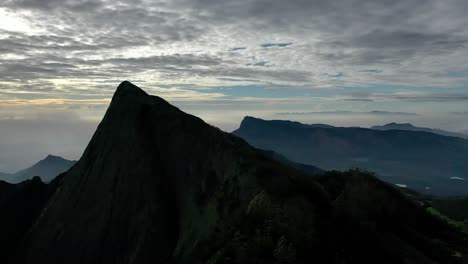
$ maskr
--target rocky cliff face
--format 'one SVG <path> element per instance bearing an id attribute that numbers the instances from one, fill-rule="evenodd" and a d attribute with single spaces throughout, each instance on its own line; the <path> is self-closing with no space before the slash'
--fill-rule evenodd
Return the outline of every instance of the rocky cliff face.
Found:
<path id="1" fill-rule="evenodd" d="M 197 259 L 203 261 L 210 258 L 210 252 L 201 252 L 208 247 L 204 243 L 233 223 L 241 223 L 251 199 L 260 194 L 271 193 L 292 197 L 298 196 L 294 180 L 303 176 L 296 171 L 266 158 L 243 141 L 208 125 L 198 118 L 184 113 L 160 98 L 151 96 L 132 84 L 124 82 L 118 88 L 107 112 L 80 161 L 64 175 L 55 194 L 48 203 L 42 215 L 32 229 L 25 245 L 25 263 L 166 263 L 174 260 L 193 263 Z M 308 195 L 317 199 L 304 202 L 303 206 L 314 208 L 319 202 L 325 204 L 326 197 L 319 186 L 312 183 Z M 310 229 L 315 225 L 311 218 Z"/>

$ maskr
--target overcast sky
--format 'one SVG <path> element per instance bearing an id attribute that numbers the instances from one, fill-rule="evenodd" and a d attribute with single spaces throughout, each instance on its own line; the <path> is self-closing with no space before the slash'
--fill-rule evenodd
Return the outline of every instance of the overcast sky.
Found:
<path id="1" fill-rule="evenodd" d="M 228 131 L 235 129 L 245 114 L 270 119 L 291 119 L 309 123 L 325 123 L 344 126 L 368 126 L 396 121 L 457 131 L 468 130 L 468 1 L 464 0 L 260 0 L 169 0 L 165 1 L 29 0 L 0 0 L 0 171 L 12 171 L 24 167 L 50 153 L 74 159 L 79 157 L 108 105 L 114 89 L 123 80 L 130 80 L 152 94 L 159 95 L 182 109 Z"/>

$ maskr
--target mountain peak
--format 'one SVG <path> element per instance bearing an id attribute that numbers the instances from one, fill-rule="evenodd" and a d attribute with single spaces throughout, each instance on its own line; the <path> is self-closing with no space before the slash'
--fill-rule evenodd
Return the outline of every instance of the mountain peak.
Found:
<path id="1" fill-rule="evenodd" d="M 245 116 L 241 122 L 239 129 L 244 128 L 261 126 L 263 124 L 267 122 L 267 121 L 262 119 L 250 116 Z"/>
<path id="2" fill-rule="evenodd" d="M 11 182 L 15 183 L 30 179 L 34 176 L 40 176 L 44 182 L 48 182 L 52 180 L 61 173 L 66 171 L 76 163 L 75 161 L 68 160 L 62 157 L 48 154 L 50 155 L 39 161 L 30 167 L 19 171 L 14 174 Z"/>
<path id="3" fill-rule="evenodd" d="M 107 112 L 78 163 L 61 176 L 61 187 L 54 193 L 47 210 L 35 224 L 28 236 L 28 252 L 26 257 L 29 263 L 92 263 L 97 259 L 104 263 L 153 263 L 168 262 L 169 258 L 181 259 L 180 263 L 203 263 L 207 261 L 186 261 L 205 248 L 198 238 L 209 239 L 228 221 L 242 219 L 251 201 L 261 190 L 279 196 L 292 199 L 299 185 L 296 181 L 307 179 L 305 175 L 278 162 L 269 159 L 242 140 L 207 124 L 197 117 L 185 113 L 158 97 L 148 95 L 140 89 L 128 82 L 123 82 L 119 87 Z M 328 198 L 317 183 L 311 182 L 307 194 L 315 197 L 304 202 L 310 206 L 324 206 L 323 211 L 328 210 Z M 93 227 L 84 229 L 91 219 Z"/>
<path id="4" fill-rule="evenodd" d="M 389 123 L 383 126 L 391 126 L 406 127 L 415 127 L 410 123 L 399 123 L 391 122 L 393 123 Z"/>
<path id="5" fill-rule="evenodd" d="M 245 116 L 241 122 L 241 126 L 246 124 L 246 123 L 258 121 L 264 121 L 261 119 L 250 116 Z"/>
<path id="6" fill-rule="evenodd" d="M 64 160 L 64 158 L 62 158 L 62 157 L 49 154 L 43 161 L 59 160 Z"/>
<path id="7" fill-rule="evenodd" d="M 416 127 L 410 123 L 400 123 L 392 122 L 381 126 L 372 126 L 371 129 L 384 130 L 390 130 L 394 129 L 399 130 L 414 130 L 418 128 Z"/>
<path id="8" fill-rule="evenodd" d="M 129 95 L 136 96 L 148 96 L 148 94 L 140 88 L 137 86 L 128 81 L 124 80 L 126 81 L 121 82 L 119 86 L 118 86 L 114 96 L 125 96 Z"/>

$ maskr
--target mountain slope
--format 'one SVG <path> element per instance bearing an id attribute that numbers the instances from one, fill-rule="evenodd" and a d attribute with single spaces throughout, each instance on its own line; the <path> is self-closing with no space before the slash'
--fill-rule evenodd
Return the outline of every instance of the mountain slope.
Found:
<path id="1" fill-rule="evenodd" d="M 466 263 L 466 253 L 467 238 L 452 227 L 446 227 L 446 222 L 434 217 L 430 217 L 427 211 L 415 205 L 414 201 L 409 199 L 395 187 L 386 184 L 379 180 L 372 174 L 358 170 L 352 170 L 345 172 L 331 172 L 321 175 L 317 180 L 326 189 L 330 196 L 334 210 L 334 225 L 335 229 L 334 244 L 341 249 L 346 263 Z"/>
<path id="2" fill-rule="evenodd" d="M 200 241 L 206 240 L 218 229 L 223 228 L 231 221 L 240 219 L 252 198 L 263 190 L 281 194 L 286 201 L 298 195 L 293 180 L 303 175 L 296 171 L 269 160 L 239 139 L 206 124 L 198 118 L 185 114 L 160 98 L 150 96 L 128 82 L 124 82 L 119 87 L 105 116 L 81 159 L 64 177 L 60 187 L 47 205 L 47 209 L 34 227 L 26 245 L 25 263 L 91 263 L 95 261 L 109 263 L 160 263 L 175 259 L 181 262 L 191 262 L 197 258 L 210 258 L 206 255 L 198 256 L 204 247 Z M 327 199 L 318 184 L 311 183 L 307 196 L 318 197 L 313 201 L 304 201 L 303 206 L 314 208 Z"/>
<path id="3" fill-rule="evenodd" d="M 284 157 L 284 156 L 277 153 L 273 151 L 267 150 L 258 150 L 262 152 L 267 156 L 282 163 L 297 169 L 300 171 L 310 175 L 314 175 L 324 173 L 324 170 L 312 165 L 304 164 L 293 162 Z"/>
<path id="4" fill-rule="evenodd" d="M 377 172 L 380 177 L 386 181 L 396 184 L 403 184 L 419 191 L 439 195 L 468 195 L 468 181 L 462 180 L 468 176 L 468 141 L 460 138 L 442 136 L 430 133 L 414 131 L 396 130 L 381 131 L 361 128 L 331 128 L 309 127 L 296 123 L 280 121 L 267 121 L 250 117 L 246 117 L 242 122 L 240 128 L 232 133 L 243 138 L 255 147 L 272 150 L 281 154 L 293 161 L 308 164 L 315 164 L 326 170 L 335 169 L 341 170 L 358 167 Z"/>
<path id="5" fill-rule="evenodd" d="M 468 139 L 468 135 L 460 133 L 452 132 L 439 129 L 435 129 L 422 127 L 418 127 L 411 125 L 413 124 L 406 123 L 402 124 L 398 123 L 389 123 L 382 126 L 372 126 L 371 129 L 380 130 L 401 130 L 416 131 L 427 132 L 441 135 L 446 136 L 458 137 Z"/>
<path id="6" fill-rule="evenodd" d="M 39 176 L 44 182 L 48 182 L 52 181 L 55 177 L 71 168 L 77 161 L 70 161 L 58 156 L 48 155 L 47 157 L 28 168 L 24 169 L 12 174 L 0 173 L 0 179 L 12 183 L 18 183 L 26 180 L 31 179 L 35 176 Z"/>
<path id="7" fill-rule="evenodd" d="M 128 82 L 123 82 L 118 88 L 106 114 L 80 160 L 77 164 L 49 184 L 48 193 L 53 193 L 42 206 L 39 216 L 28 216 L 29 227 L 12 239 L 22 242 L 15 250 L 0 252 L 10 258 L 10 263 L 26 264 L 33 263 L 126 263 L 200 263 L 272 264 L 314 263 L 462 263 L 467 261 L 468 246 L 463 235 L 430 215 L 394 188 L 376 179 L 368 173 L 355 171 L 345 173 L 333 172 L 313 177 L 272 159 L 243 140 L 206 124 L 200 119 L 184 113 L 158 97 L 151 96 Z M 6 214 L 2 216 L 13 224 L 16 217 Z"/>

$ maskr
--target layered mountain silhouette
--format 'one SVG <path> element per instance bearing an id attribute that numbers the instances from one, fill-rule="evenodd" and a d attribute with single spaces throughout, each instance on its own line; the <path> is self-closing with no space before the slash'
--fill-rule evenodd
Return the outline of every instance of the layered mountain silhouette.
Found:
<path id="1" fill-rule="evenodd" d="M 71 161 L 58 156 L 48 155 L 47 157 L 28 168 L 24 169 L 12 174 L 0 173 L 0 179 L 12 183 L 18 183 L 26 180 L 31 179 L 35 176 L 39 176 L 42 180 L 42 181 L 49 182 L 55 178 L 59 174 L 66 171 L 72 167 L 77 161 Z"/>
<path id="2" fill-rule="evenodd" d="M 393 130 L 380 131 L 372 129 L 358 128 L 328 127 L 314 127 L 288 121 L 268 121 L 251 117 L 245 117 L 240 126 L 233 134 L 243 138 L 255 147 L 272 150 L 283 155 L 288 159 L 300 163 L 316 165 L 323 169 L 328 170 L 334 169 L 343 170 L 355 167 L 367 169 L 376 172 L 383 180 L 423 192 L 438 195 L 468 195 L 468 140 L 419 131 Z"/>
<path id="3" fill-rule="evenodd" d="M 133 263 L 337 263 L 462 263 L 467 261 L 468 247 L 465 236 L 457 230 L 429 214 L 397 189 L 378 180 L 371 174 L 360 171 L 322 173 L 316 176 L 301 172 L 284 161 L 277 161 L 268 153 L 254 148 L 241 139 L 207 124 L 200 119 L 185 113 L 158 97 L 147 95 L 144 91 L 128 82 L 119 85 L 108 110 L 80 160 L 69 170 L 45 186 L 38 178 L 15 185 L 0 182 L 0 211 L 2 215 L 2 232 L 8 232 L 8 225 L 19 231 L 7 233 L 6 239 L 14 242 L 6 248 L 1 248 L 2 263 L 28 264 L 33 263 Z M 23 216 L 17 210 L 32 197 L 38 197 Z M 16 227 L 16 219 L 22 220 Z"/>
<path id="4" fill-rule="evenodd" d="M 407 123 L 388 123 L 388 124 L 381 126 L 372 126 L 371 129 L 380 130 L 401 130 L 416 131 L 427 132 L 441 135 L 446 136 L 458 137 L 468 139 L 468 135 L 466 134 L 453 132 L 439 129 L 435 129 L 422 127 L 417 127 L 411 124 Z"/>

